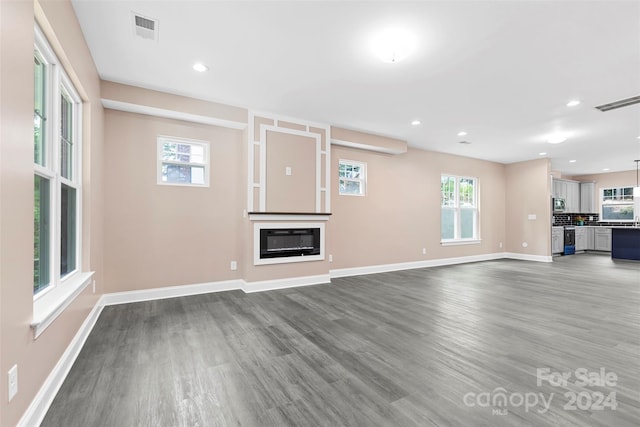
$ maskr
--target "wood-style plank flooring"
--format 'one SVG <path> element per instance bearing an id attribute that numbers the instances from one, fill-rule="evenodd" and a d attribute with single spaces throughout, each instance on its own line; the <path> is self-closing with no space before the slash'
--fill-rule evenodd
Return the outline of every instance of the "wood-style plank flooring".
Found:
<path id="1" fill-rule="evenodd" d="M 121 426 L 617 426 L 640 426 L 640 263 L 614 262 L 605 255 L 584 254 L 558 258 L 552 263 L 502 260 L 337 279 L 332 284 L 250 294 L 235 291 L 106 307 L 43 421 L 43 426 Z M 576 383 L 575 370 L 614 372 L 618 380 L 608 386 L 581 386 Z M 536 384 L 537 367 L 573 374 L 566 385 Z M 592 407 L 601 398 L 615 395 L 617 409 Z M 552 400 L 546 412 L 542 401 L 527 408 L 522 400 L 535 397 Z M 567 393 L 576 393 L 583 409 L 570 410 Z M 508 399 L 505 405 L 495 398 L 501 393 Z"/>

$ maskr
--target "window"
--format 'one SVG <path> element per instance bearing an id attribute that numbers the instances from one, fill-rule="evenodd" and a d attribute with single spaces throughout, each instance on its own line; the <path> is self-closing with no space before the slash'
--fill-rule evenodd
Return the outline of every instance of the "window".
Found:
<path id="1" fill-rule="evenodd" d="M 629 186 L 627 187 L 607 188 L 603 188 L 601 194 L 601 208 L 600 221 L 633 221 L 633 212 L 634 208 L 633 195 L 633 187 Z"/>
<path id="2" fill-rule="evenodd" d="M 477 242 L 479 238 L 478 223 L 478 180 L 476 178 L 441 175 L 441 240 L 443 243 L 450 242 Z"/>
<path id="3" fill-rule="evenodd" d="M 158 184 L 171 185 L 200 186 L 209 187 L 209 142 L 184 139 L 180 138 L 159 136 L 157 140 L 158 158 Z"/>
<path id="4" fill-rule="evenodd" d="M 366 178 L 366 163 L 347 160 L 339 160 L 339 194 L 344 195 L 351 195 L 364 196 L 365 194 Z"/>
<path id="5" fill-rule="evenodd" d="M 34 258 L 33 292 L 36 298 L 58 287 L 77 272 L 80 265 L 80 208 L 81 182 L 80 147 L 81 101 L 77 93 L 42 34 L 36 29 L 36 42 L 34 52 Z"/>

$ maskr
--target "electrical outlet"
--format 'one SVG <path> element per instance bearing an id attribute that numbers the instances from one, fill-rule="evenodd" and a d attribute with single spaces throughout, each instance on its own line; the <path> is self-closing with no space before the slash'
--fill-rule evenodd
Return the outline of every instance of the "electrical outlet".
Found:
<path id="1" fill-rule="evenodd" d="M 234 271 L 237 270 L 237 261 L 231 261 L 230 264 L 230 269 Z"/>
<path id="2" fill-rule="evenodd" d="M 422 254 L 425 255 L 426 255 L 427 251 L 426 253 L 426 248 L 422 248 Z"/>
<path id="3" fill-rule="evenodd" d="M 593 216 L 589 216 L 589 221 L 593 221 Z"/>
<path id="4" fill-rule="evenodd" d="M 503 243 L 501 242 L 499 242 L 499 248 L 502 248 L 503 247 Z"/>
<path id="5" fill-rule="evenodd" d="M 292 174 L 292 168 L 290 167 L 286 167 L 285 170 L 285 175 L 287 176 L 291 176 Z"/>
<path id="6" fill-rule="evenodd" d="M 18 369 L 17 365 L 13 365 L 8 372 L 8 398 L 10 402 L 14 398 L 18 391 Z"/>

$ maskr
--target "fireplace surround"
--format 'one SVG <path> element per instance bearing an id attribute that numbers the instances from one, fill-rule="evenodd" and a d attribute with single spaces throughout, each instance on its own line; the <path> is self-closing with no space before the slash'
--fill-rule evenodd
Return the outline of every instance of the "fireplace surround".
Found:
<path id="1" fill-rule="evenodd" d="M 324 223 L 317 223 L 300 222 L 302 223 L 254 223 L 254 265 L 314 261 L 324 260 Z"/>

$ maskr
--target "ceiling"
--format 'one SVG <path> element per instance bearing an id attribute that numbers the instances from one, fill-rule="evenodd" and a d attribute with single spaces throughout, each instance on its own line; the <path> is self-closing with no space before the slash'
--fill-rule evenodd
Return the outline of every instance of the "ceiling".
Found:
<path id="1" fill-rule="evenodd" d="M 407 140 L 410 146 L 505 163 L 550 157 L 553 169 L 569 176 L 636 169 L 633 159 L 640 159 L 640 104 L 602 113 L 593 107 L 640 94 L 640 1 L 418 1 L 411 2 L 295 1 L 118 1 L 73 0 L 73 5 L 102 79 L 365 131 Z M 386 28 L 402 28 L 416 37 L 414 53 L 399 63 L 384 63 L 371 52 L 371 39 Z M 158 42 L 144 39 L 134 34 L 132 12 L 158 20 Z M 545 141 L 557 132 L 567 135 L 567 142 L 552 145 Z M 204 63 L 210 70 L 200 74 L 191 68 L 196 61 Z M 577 107 L 565 106 L 573 98 L 582 101 Z M 409 123 L 417 118 L 423 122 L 416 127 Z"/>

